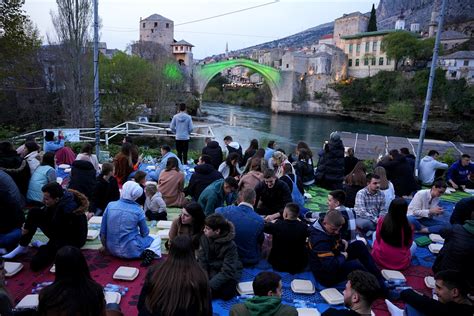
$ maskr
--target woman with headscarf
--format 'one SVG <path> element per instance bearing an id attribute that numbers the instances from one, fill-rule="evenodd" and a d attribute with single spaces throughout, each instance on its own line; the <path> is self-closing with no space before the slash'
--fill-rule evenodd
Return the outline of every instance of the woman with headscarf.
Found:
<path id="1" fill-rule="evenodd" d="M 145 213 L 135 201 L 143 194 L 143 190 L 137 182 L 129 181 L 123 185 L 120 200 L 109 203 L 104 213 L 101 226 L 100 236 L 103 247 L 110 253 L 115 256 L 123 258 L 143 258 L 142 266 L 150 265 L 155 257 L 161 257 L 161 241 L 160 237 L 152 238 L 149 234 L 149 229 L 146 223 Z"/>

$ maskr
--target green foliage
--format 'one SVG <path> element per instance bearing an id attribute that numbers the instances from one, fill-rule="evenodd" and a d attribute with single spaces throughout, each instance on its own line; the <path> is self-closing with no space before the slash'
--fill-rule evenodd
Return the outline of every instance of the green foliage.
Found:
<path id="1" fill-rule="evenodd" d="M 373 4 L 371 11 L 371 12 L 368 24 L 367 32 L 377 31 L 377 27 L 376 14 L 375 5 Z"/>
<path id="2" fill-rule="evenodd" d="M 203 101 L 219 102 L 231 104 L 255 106 L 269 106 L 271 101 L 271 92 L 267 84 L 264 84 L 261 88 L 257 89 L 251 88 L 241 88 L 233 90 L 220 90 L 219 87 L 222 87 L 222 82 L 225 82 L 221 79 L 217 79 L 217 80 L 213 82 L 211 81 L 204 92 L 203 97 Z M 219 76 L 217 76 L 212 79 L 219 78 Z"/>
<path id="3" fill-rule="evenodd" d="M 222 76 L 219 74 L 217 75 L 211 79 L 207 86 L 207 89 L 214 87 L 218 89 L 219 91 L 223 91 L 223 84 L 228 84 L 229 82 L 226 77 Z"/>
<path id="4" fill-rule="evenodd" d="M 474 86 L 469 86 L 464 78 L 458 80 L 453 80 L 449 81 L 449 86 L 445 91 L 444 98 L 447 104 L 450 111 L 455 114 L 462 115 L 467 115 L 474 111 Z"/>
<path id="5" fill-rule="evenodd" d="M 451 165 L 459 159 L 459 155 L 455 150 L 454 148 L 449 148 L 442 154 L 438 157 L 438 160 L 447 164 L 451 166 Z"/>
<path id="6" fill-rule="evenodd" d="M 413 122 L 414 118 L 414 106 L 411 104 L 407 102 L 400 101 L 398 102 L 390 103 L 387 110 L 386 115 L 388 119 L 396 120 L 399 123 L 403 125 L 408 125 Z"/>
<path id="7" fill-rule="evenodd" d="M 408 58 L 417 61 L 426 61 L 430 59 L 433 51 L 434 43 L 434 39 L 419 40 L 416 34 L 405 31 L 396 31 L 385 36 L 382 42 L 382 49 L 385 50 L 387 57 L 395 60 L 395 68 L 397 68 L 398 64 Z"/>

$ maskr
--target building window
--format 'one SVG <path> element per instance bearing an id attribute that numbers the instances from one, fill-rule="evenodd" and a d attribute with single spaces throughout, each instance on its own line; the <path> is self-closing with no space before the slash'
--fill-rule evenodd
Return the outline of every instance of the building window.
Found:
<path id="1" fill-rule="evenodd" d="M 154 22 L 154 27 L 157 27 L 158 26 L 158 22 Z"/>
<path id="2" fill-rule="evenodd" d="M 379 65 L 381 65 L 382 66 L 384 62 L 384 58 L 382 57 L 380 57 L 379 60 Z"/>
<path id="3" fill-rule="evenodd" d="M 286 68 L 289 68 L 289 64 L 286 64 Z"/>
<path id="4" fill-rule="evenodd" d="M 180 46 L 180 50 L 183 51 L 183 46 Z"/>
<path id="5" fill-rule="evenodd" d="M 391 59 L 389 58 L 387 58 L 386 63 L 386 65 L 391 65 Z"/>
<path id="6" fill-rule="evenodd" d="M 352 54 L 353 50 L 353 44 L 349 44 L 349 53 Z"/>
<path id="7" fill-rule="evenodd" d="M 154 33 L 154 29 L 151 29 L 151 33 Z"/>
<path id="8" fill-rule="evenodd" d="M 178 49 L 178 47 L 176 46 L 174 46 L 174 50 L 177 51 Z"/>
<path id="9" fill-rule="evenodd" d="M 365 45 L 365 52 L 368 52 L 369 50 L 370 42 L 366 42 Z"/>
<path id="10" fill-rule="evenodd" d="M 166 23 L 166 28 L 169 28 L 169 23 Z"/>
<path id="11" fill-rule="evenodd" d="M 372 45 L 372 49 L 374 52 L 377 51 L 377 43 L 375 40 Z"/>
<path id="12" fill-rule="evenodd" d="M 374 66 L 376 65 L 376 59 L 377 58 L 373 57 L 371 59 L 371 65 Z"/>
<path id="13" fill-rule="evenodd" d="M 142 26 L 144 29 L 146 27 L 146 23 L 143 23 Z"/>
<path id="14" fill-rule="evenodd" d="M 352 67 L 352 59 L 349 59 L 348 62 L 348 67 Z"/>
<path id="15" fill-rule="evenodd" d="M 356 59 L 355 62 L 355 66 L 358 67 L 359 65 L 359 59 Z"/>
<path id="16" fill-rule="evenodd" d="M 464 60 L 463 66 L 468 66 L 469 65 L 469 61 L 468 60 Z"/>
<path id="17" fill-rule="evenodd" d="M 364 58 L 364 65 L 367 66 L 368 64 L 368 58 Z"/>
<path id="18" fill-rule="evenodd" d="M 451 71 L 451 76 L 452 78 L 456 78 L 457 72 L 458 71 L 453 71 L 452 73 Z"/>
<path id="19" fill-rule="evenodd" d="M 455 60 L 454 63 L 454 67 L 457 67 L 457 60 Z"/>
<path id="20" fill-rule="evenodd" d="M 357 45 L 356 43 L 356 53 L 360 53 L 360 46 L 361 46 L 359 42 Z"/>

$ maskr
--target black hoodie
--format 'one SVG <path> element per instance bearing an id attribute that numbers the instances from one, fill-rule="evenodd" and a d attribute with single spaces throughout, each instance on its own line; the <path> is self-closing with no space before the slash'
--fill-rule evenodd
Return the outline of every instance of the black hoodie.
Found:
<path id="1" fill-rule="evenodd" d="M 212 141 L 207 144 L 207 146 L 202 149 L 202 154 L 209 155 L 211 158 L 211 163 L 213 167 L 217 170 L 222 162 L 223 160 L 223 154 L 218 142 L 216 141 Z"/>
<path id="2" fill-rule="evenodd" d="M 92 200 L 94 194 L 96 183 L 96 171 L 93 165 L 89 161 L 81 160 L 75 160 L 72 165 L 71 176 L 71 180 L 69 185 L 69 189 L 73 189 L 78 191 L 83 194 L 87 197 L 89 201 Z"/>
<path id="3" fill-rule="evenodd" d="M 215 169 L 212 164 L 204 164 L 195 166 L 195 172 L 191 177 L 188 186 L 185 190 L 185 194 L 191 196 L 195 202 L 197 201 L 202 192 L 208 185 L 217 180 L 222 178 L 222 174 Z"/>

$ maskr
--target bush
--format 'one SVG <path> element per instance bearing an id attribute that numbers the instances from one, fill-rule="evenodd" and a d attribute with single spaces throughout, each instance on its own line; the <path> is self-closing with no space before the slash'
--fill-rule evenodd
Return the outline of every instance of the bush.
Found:
<path id="1" fill-rule="evenodd" d="M 413 121 L 414 117 L 414 106 L 407 102 L 402 101 L 398 102 L 390 103 L 387 110 L 386 115 L 388 119 L 396 120 L 397 121 L 403 125 L 408 125 Z"/>
<path id="2" fill-rule="evenodd" d="M 438 157 L 438 160 L 447 164 L 450 166 L 459 159 L 459 155 L 453 148 L 449 148 L 446 152 Z"/>

